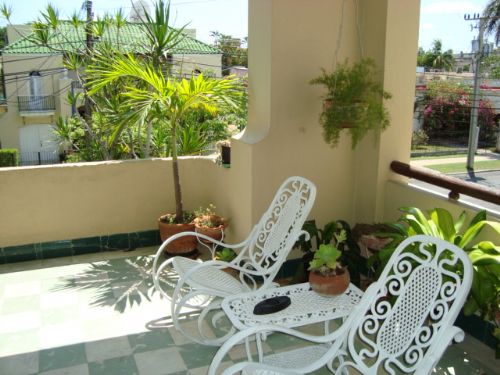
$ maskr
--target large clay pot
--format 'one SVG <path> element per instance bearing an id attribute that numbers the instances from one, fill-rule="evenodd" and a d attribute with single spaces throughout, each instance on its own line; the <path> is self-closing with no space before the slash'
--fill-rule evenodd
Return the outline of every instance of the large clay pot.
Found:
<path id="1" fill-rule="evenodd" d="M 185 255 L 191 253 L 196 250 L 197 244 L 197 240 L 195 236 L 186 236 L 175 240 L 171 243 L 167 245 L 166 250 L 167 254 L 174 255 Z M 195 232 L 195 227 L 193 223 L 185 224 L 170 224 L 162 222 L 158 219 L 158 224 L 160 232 L 160 237 L 163 242 L 170 237 L 178 233 L 189 231 Z"/>
<path id="2" fill-rule="evenodd" d="M 327 297 L 331 297 L 339 295 L 345 292 L 349 286 L 350 280 L 350 276 L 348 271 L 345 267 L 340 270 L 336 270 L 337 274 L 333 275 L 324 276 L 321 274 L 314 271 L 310 272 L 309 277 L 309 282 L 311 287 L 314 291 L 322 296 Z"/>

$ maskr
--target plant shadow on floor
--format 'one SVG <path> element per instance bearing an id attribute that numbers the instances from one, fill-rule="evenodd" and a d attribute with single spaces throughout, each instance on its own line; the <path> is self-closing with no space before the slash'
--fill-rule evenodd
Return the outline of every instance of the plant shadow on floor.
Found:
<path id="1" fill-rule="evenodd" d="M 115 259 L 92 263 L 90 263 L 87 269 L 75 275 L 68 276 L 63 278 L 60 283 L 53 288 L 54 291 L 73 290 L 90 290 L 94 293 L 90 304 L 93 306 L 102 306 L 113 307 L 116 312 L 124 313 L 127 308 L 131 308 L 145 301 L 151 302 L 154 294 L 159 293 L 155 290 L 151 273 L 153 262 L 153 257 L 149 256 L 139 256 L 134 258 Z"/>

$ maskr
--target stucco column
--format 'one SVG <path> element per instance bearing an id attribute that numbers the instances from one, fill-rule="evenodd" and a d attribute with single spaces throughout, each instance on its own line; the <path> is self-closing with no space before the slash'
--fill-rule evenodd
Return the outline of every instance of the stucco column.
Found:
<path id="1" fill-rule="evenodd" d="M 321 67 L 331 69 L 334 62 L 342 10 L 344 21 L 338 57 L 342 62 L 345 58 L 357 59 L 356 25 L 352 22 L 355 12 L 354 1 L 347 0 L 342 8 L 342 1 L 320 0 L 306 2 L 299 0 L 251 0 L 249 4 L 249 124 L 239 142 L 246 145 L 245 150 L 249 166 L 252 221 L 257 220 L 284 179 L 292 175 L 303 176 L 313 181 L 318 188 L 318 195 L 311 216 L 321 224 L 336 218 L 350 219 L 352 215 L 352 154 L 349 143 L 342 141 L 337 148 L 332 148 L 324 142 L 319 121 L 324 91 L 321 87 L 310 85 L 309 81 L 321 73 Z M 231 169 L 239 167 L 233 164 Z"/>
<path id="2" fill-rule="evenodd" d="M 244 206 L 250 210 L 250 221 L 255 223 L 269 203 L 276 189 L 286 177 L 293 175 L 303 176 L 313 181 L 318 189 L 317 199 L 310 217 L 315 218 L 320 226 L 333 219 L 343 219 L 351 222 L 375 220 L 382 211 L 384 185 L 389 175 L 388 164 L 394 159 L 407 160 L 409 153 L 417 44 L 419 3 L 415 1 L 381 0 L 347 0 L 343 1 L 321 0 L 308 1 L 298 0 L 250 0 L 249 6 L 249 121 L 247 129 L 234 142 L 235 161 L 231 167 L 231 175 L 243 190 L 243 197 L 250 197 Z M 310 80 L 321 74 L 321 68 L 331 71 L 337 63 L 358 61 L 362 56 L 375 58 L 382 71 L 380 77 L 386 89 L 395 95 L 389 104 L 393 125 L 377 140 L 372 134 L 353 151 L 347 131 L 342 134 L 338 145 L 334 149 L 324 142 L 319 121 L 325 88 L 310 85 Z M 248 219 L 248 214 L 243 212 L 237 216 Z"/>
<path id="3" fill-rule="evenodd" d="M 385 90 L 394 95 L 387 103 L 391 118 L 391 126 L 378 137 L 370 135 L 360 143 L 355 152 L 355 218 L 357 222 L 371 222 L 383 220 L 384 192 L 388 179 L 396 180 L 404 178 L 391 172 L 389 166 L 393 160 L 408 162 L 410 157 L 413 110 L 413 101 L 415 90 L 416 68 L 416 57 L 418 46 L 418 31 L 420 7 L 420 1 L 380 0 L 360 0 L 360 11 L 361 33 L 364 57 L 374 58 L 381 71 L 381 78 Z"/>

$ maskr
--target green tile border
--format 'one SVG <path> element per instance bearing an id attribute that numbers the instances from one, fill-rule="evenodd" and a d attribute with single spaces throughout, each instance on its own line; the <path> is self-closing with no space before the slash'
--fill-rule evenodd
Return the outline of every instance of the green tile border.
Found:
<path id="1" fill-rule="evenodd" d="M 29 245 L 11 246 L 13 247 L 2 248 L 3 259 L 5 263 L 10 263 L 26 261 L 41 259 L 41 255 L 36 249 L 35 244 L 27 244 Z"/>
<path id="2" fill-rule="evenodd" d="M 158 230 L 136 232 L 106 235 L 101 236 L 39 243 L 29 244 L 0 248 L 0 264 L 13 263 L 25 261 L 54 258 L 116 250 L 132 250 L 139 247 L 158 246 L 161 244 L 160 236 Z"/>

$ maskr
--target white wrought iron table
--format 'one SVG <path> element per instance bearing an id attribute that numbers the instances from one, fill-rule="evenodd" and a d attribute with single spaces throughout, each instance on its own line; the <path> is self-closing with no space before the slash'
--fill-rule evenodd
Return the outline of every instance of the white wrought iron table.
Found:
<path id="1" fill-rule="evenodd" d="M 355 305 L 359 302 L 363 294 L 361 290 L 352 284 L 342 295 L 331 297 L 323 297 L 311 290 L 308 282 L 289 286 L 273 288 L 262 291 L 244 293 L 224 298 L 222 305 L 222 309 L 235 327 L 240 330 L 251 327 L 268 324 L 277 325 L 290 328 L 303 326 L 316 323 L 329 321 L 347 316 Z M 256 304 L 266 299 L 279 296 L 288 296 L 291 301 L 289 306 L 281 311 L 275 313 L 260 315 L 256 315 L 252 312 Z"/>
<path id="2" fill-rule="evenodd" d="M 324 322 L 325 335 L 329 330 L 329 323 L 334 320 L 347 317 L 355 305 L 361 300 L 363 292 L 353 284 L 341 295 L 333 297 L 323 297 L 311 290 L 309 283 L 304 283 L 289 286 L 273 288 L 255 292 L 243 293 L 225 298 L 222 302 L 221 306 L 224 312 L 236 329 L 243 330 L 247 328 L 270 324 L 289 328 L 300 327 L 316 323 Z M 279 296 L 288 296 L 291 302 L 289 306 L 279 312 L 260 315 L 256 315 L 253 311 L 256 304 L 266 299 Z M 266 334 L 259 334 L 254 337 L 258 355 L 261 359 L 263 355 L 262 339 L 266 338 Z M 250 343 L 247 337 L 244 342 L 248 358 L 252 357 Z"/>

